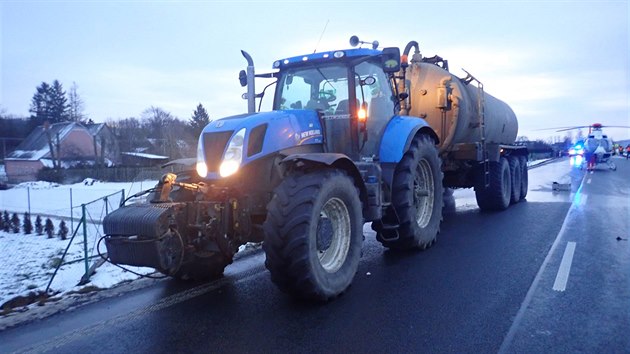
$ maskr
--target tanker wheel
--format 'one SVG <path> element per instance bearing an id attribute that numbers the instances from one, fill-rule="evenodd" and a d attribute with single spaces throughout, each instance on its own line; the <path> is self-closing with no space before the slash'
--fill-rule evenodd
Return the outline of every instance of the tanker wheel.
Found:
<path id="1" fill-rule="evenodd" d="M 498 162 L 489 162 L 489 186 L 484 186 L 483 178 L 480 178 L 480 180 L 475 187 L 475 193 L 477 202 L 479 207 L 482 211 L 499 210 L 504 210 L 508 208 L 510 204 L 511 194 L 511 180 L 509 163 L 505 157 L 501 157 Z"/>
<path id="2" fill-rule="evenodd" d="M 443 194 L 441 163 L 435 143 L 429 136 L 421 135 L 414 138 L 409 148 L 397 166 L 394 176 L 392 188 L 392 202 L 399 220 L 396 239 L 395 233 L 383 237 L 385 233 L 377 231 L 377 239 L 386 247 L 393 249 L 411 249 L 416 248 L 425 249 L 433 245 L 439 232 L 442 218 Z"/>
<path id="3" fill-rule="evenodd" d="M 359 193 L 351 178 L 343 172 L 334 170 L 322 170 L 305 174 L 298 172 L 288 175 L 274 191 L 274 195 L 267 207 L 268 215 L 263 227 L 265 235 L 263 246 L 266 256 L 265 264 L 271 275 L 271 280 L 284 292 L 306 299 L 325 301 L 342 293 L 350 284 L 357 270 L 361 253 L 363 217 Z"/>
<path id="4" fill-rule="evenodd" d="M 521 171 L 520 198 L 521 200 L 525 199 L 528 192 L 528 176 L 527 157 L 525 156 L 519 156 Z"/>
<path id="5" fill-rule="evenodd" d="M 520 164 L 520 160 L 518 156 L 509 156 L 508 161 L 510 170 L 511 180 L 511 184 L 510 203 L 513 204 L 518 203 L 521 199 L 520 195 L 521 193 L 521 182 L 522 172 Z"/>

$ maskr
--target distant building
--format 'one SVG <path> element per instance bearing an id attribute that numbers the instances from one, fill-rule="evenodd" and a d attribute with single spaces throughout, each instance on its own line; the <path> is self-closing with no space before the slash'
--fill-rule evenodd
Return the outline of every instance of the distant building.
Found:
<path id="1" fill-rule="evenodd" d="M 5 166 L 6 174 L 10 183 L 15 183 L 36 180 L 38 172 L 43 168 L 58 165 L 64 169 L 79 164 L 97 164 L 110 165 L 119 160 L 117 143 L 108 127 L 104 124 L 92 124 L 87 127 L 79 123 L 73 122 L 61 122 L 37 127 L 5 159 Z"/>

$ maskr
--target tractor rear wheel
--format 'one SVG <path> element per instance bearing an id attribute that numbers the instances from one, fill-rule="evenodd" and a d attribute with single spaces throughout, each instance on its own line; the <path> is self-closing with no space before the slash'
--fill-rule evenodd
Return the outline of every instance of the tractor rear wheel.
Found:
<path id="1" fill-rule="evenodd" d="M 361 252 L 363 219 L 359 193 L 351 178 L 343 172 L 335 170 L 322 170 L 305 174 L 298 172 L 288 175 L 276 189 L 273 197 L 267 207 L 268 215 L 263 227 L 265 235 L 263 246 L 266 256 L 265 264 L 271 275 L 271 280 L 284 292 L 306 299 L 325 301 L 342 293 L 351 283 L 357 270 Z"/>
<path id="2" fill-rule="evenodd" d="M 510 204 L 512 184 L 511 186 L 510 165 L 505 157 L 501 157 L 498 162 L 489 162 L 489 185 L 485 187 L 482 175 L 475 187 L 475 193 L 477 202 L 480 209 L 484 211 L 495 210 L 504 210 L 508 208 Z"/>
<path id="3" fill-rule="evenodd" d="M 399 226 L 397 230 L 397 235 L 387 230 L 377 230 L 377 239 L 386 247 L 394 249 L 409 249 L 416 248 L 425 249 L 433 245 L 439 232 L 442 218 L 443 198 L 443 191 L 441 163 L 435 143 L 429 136 L 421 135 L 414 138 L 408 150 L 404 155 L 396 168 L 392 188 L 392 202 L 399 220 Z"/>

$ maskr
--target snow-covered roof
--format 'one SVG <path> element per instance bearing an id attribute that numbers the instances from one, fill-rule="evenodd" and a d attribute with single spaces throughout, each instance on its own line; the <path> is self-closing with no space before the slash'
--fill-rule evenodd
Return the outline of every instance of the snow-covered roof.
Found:
<path id="1" fill-rule="evenodd" d="M 35 161 L 47 156 L 50 152 L 48 140 L 43 126 L 38 126 L 18 145 L 16 149 L 7 156 L 6 160 L 31 160 Z M 62 122 L 49 125 L 50 135 L 53 140 L 56 140 L 58 135 L 61 142 L 75 127 L 83 127 L 79 124 L 74 122 Z"/>
<path id="2" fill-rule="evenodd" d="M 133 156 L 142 158 L 151 159 L 160 159 L 160 160 L 164 159 L 168 159 L 170 157 L 166 156 L 158 155 L 145 153 L 129 152 L 122 152 L 123 155 Z"/>

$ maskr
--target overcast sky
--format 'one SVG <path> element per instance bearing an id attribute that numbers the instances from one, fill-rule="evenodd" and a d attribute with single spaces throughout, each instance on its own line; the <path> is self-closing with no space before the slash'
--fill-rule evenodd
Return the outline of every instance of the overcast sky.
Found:
<path id="1" fill-rule="evenodd" d="M 482 81 L 487 92 L 507 102 L 514 110 L 519 120 L 519 135 L 540 138 L 565 134 L 534 129 L 561 126 L 585 125 L 597 122 L 610 125 L 630 125 L 629 1 L 404 1 L 182 1 L 0 1 L 1 22 L 0 89 L 0 108 L 9 114 L 26 116 L 37 85 L 58 79 L 67 91 L 75 81 L 87 113 L 95 122 L 138 116 L 148 107 L 157 106 L 184 120 L 189 119 L 197 104 L 203 103 L 212 119 L 246 112 L 246 102 L 240 98 L 244 90 L 238 83 L 238 72 L 247 65 L 240 53 L 241 48 L 252 55 L 258 72 L 270 71 L 273 60 L 318 51 L 348 48 L 348 38 L 355 34 L 365 41 L 377 40 L 384 46 L 404 47 L 410 39 L 418 41 L 425 56 L 439 55 L 448 60 L 453 74 L 464 76 L 460 68 L 466 69 Z M 615 139 L 630 139 L 630 129 L 608 129 L 607 133 Z"/>

